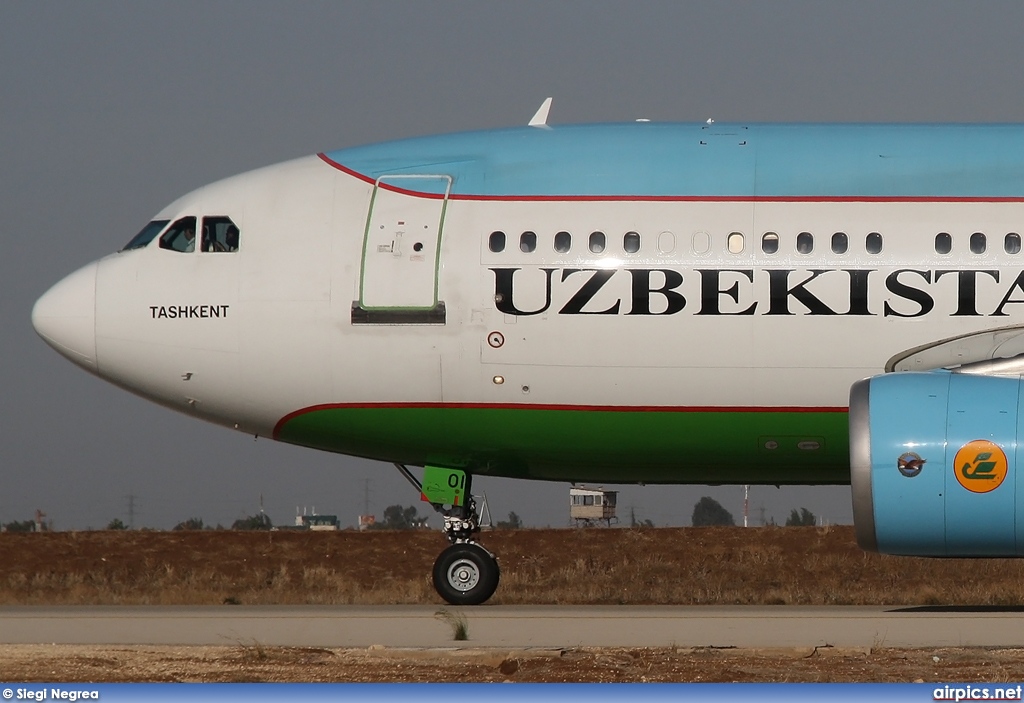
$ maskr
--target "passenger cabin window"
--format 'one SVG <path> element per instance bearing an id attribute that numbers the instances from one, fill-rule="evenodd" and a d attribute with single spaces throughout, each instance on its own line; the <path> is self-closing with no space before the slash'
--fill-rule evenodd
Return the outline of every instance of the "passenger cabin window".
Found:
<path id="1" fill-rule="evenodd" d="M 813 235 L 808 232 L 800 232 L 797 237 L 796 244 L 798 253 L 803 254 L 811 254 L 813 250 Z"/>
<path id="2" fill-rule="evenodd" d="M 728 235 L 727 244 L 728 251 L 732 254 L 739 254 L 743 252 L 744 248 L 744 237 L 742 233 L 738 232 L 733 232 Z"/>
<path id="3" fill-rule="evenodd" d="M 1004 238 L 1004 251 L 1008 254 L 1018 254 L 1021 250 L 1021 236 L 1017 233 L 1007 233 Z"/>
<path id="4" fill-rule="evenodd" d="M 625 253 L 630 254 L 637 253 L 640 249 L 640 234 L 634 231 L 631 231 L 624 234 L 623 241 L 623 249 Z"/>
<path id="5" fill-rule="evenodd" d="M 571 234 L 566 231 L 560 231 L 555 234 L 554 241 L 554 248 L 557 253 L 566 253 L 570 251 L 571 247 Z"/>
<path id="6" fill-rule="evenodd" d="M 766 254 L 776 254 L 779 248 L 779 237 L 777 233 L 773 232 L 765 232 L 762 237 L 762 251 Z"/>
<path id="7" fill-rule="evenodd" d="M 161 237 L 159 241 L 160 248 L 183 253 L 190 253 L 195 251 L 195 234 L 197 218 L 189 216 L 175 221 Z"/>
<path id="8" fill-rule="evenodd" d="M 239 250 L 240 236 L 240 230 L 228 216 L 209 216 L 203 218 L 202 247 L 202 252 L 235 252 Z"/>
<path id="9" fill-rule="evenodd" d="M 949 254 L 952 248 L 952 238 L 949 233 L 941 232 L 935 236 L 935 252 L 942 255 Z"/>
<path id="10" fill-rule="evenodd" d="M 831 249 L 834 254 L 843 254 L 847 253 L 849 244 L 849 239 L 847 234 L 843 232 L 837 232 L 832 235 L 831 242 Z"/>
<path id="11" fill-rule="evenodd" d="M 729 254 L 743 254 L 743 232 L 729 232 L 729 236 L 725 237 L 725 248 L 729 250 Z"/>
<path id="12" fill-rule="evenodd" d="M 121 251 L 125 251 L 142 248 L 155 238 L 164 227 L 168 224 L 169 220 L 155 220 L 150 222 L 124 246 Z"/>
<path id="13" fill-rule="evenodd" d="M 589 240 L 589 248 L 592 253 L 599 254 L 603 252 L 606 246 L 606 238 L 604 232 L 596 231 L 591 233 Z"/>
<path id="14" fill-rule="evenodd" d="M 672 232 L 666 231 L 662 231 L 658 236 L 657 244 L 658 250 L 661 254 L 667 254 L 672 253 L 675 249 L 675 236 Z"/>
<path id="15" fill-rule="evenodd" d="M 498 253 L 504 251 L 506 244 L 506 234 L 502 231 L 494 231 L 489 235 L 488 242 L 488 247 L 491 252 Z"/>
<path id="16" fill-rule="evenodd" d="M 521 233 L 520 242 L 520 250 L 525 253 L 531 253 L 536 250 L 537 242 L 537 236 L 535 232 L 529 231 Z"/>
<path id="17" fill-rule="evenodd" d="M 986 236 L 984 233 L 976 232 L 970 236 L 970 248 L 972 253 L 979 254 L 985 253 L 987 247 Z"/>
<path id="18" fill-rule="evenodd" d="M 865 247 L 868 254 L 877 254 L 881 252 L 883 247 L 883 242 L 882 235 L 877 232 L 871 232 L 866 236 Z"/>

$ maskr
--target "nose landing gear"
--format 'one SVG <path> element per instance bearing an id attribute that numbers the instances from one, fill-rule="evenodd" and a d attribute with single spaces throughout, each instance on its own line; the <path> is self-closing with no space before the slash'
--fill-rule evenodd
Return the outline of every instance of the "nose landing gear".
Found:
<path id="1" fill-rule="evenodd" d="M 471 475 L 460 470 L 425 466 L 423 483 L 419 482 L 404 465 L 395 464 L 404 477 L 420 491 L 422 498 L 444 517 L 444 532 L 451 545 L 440 554 L 434 564 L 432 574 L 435 589 L 446 602 L 453 605 L 476 605 L 487 601 L 494 593 L 499 583 L 500 573 L 496 557 L 475 541 L 475 536 L 480 530 L 480 516 L 470 490 Z"/>

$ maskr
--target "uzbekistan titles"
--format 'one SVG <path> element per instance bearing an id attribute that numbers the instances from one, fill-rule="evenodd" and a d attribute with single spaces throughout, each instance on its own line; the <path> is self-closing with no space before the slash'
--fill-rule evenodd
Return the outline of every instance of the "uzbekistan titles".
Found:
<path id="1" fill-rule="evenodd" d="M 1008 282 L 999 270 L 906 268 L 884 272 L 874 269 L 757 269 L 698 269 L 684 273 L 674 269 L 627 269 L 491 268 L 495 280 L 494 297 L 497 310 L 508 315 L 528 316 L 551 312 L 563 315 L 672 315 L 685 310 L 696 315 L 842 315 L 914 318 L 934 313 L 955 316 L 1008 316 L 1007 307 L 1024 302 L 1024 269 Z"/>

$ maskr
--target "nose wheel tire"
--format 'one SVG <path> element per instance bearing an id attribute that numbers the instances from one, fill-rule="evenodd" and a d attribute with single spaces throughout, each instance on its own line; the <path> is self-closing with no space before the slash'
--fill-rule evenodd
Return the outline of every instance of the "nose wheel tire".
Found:
<path id="1" fill-rule="evenodd" d="M 441 553 L 435 562 L 433 569 L 433 583 L 439 595 L 448 603 L 454 605 L 475 605 L 483 603 L 492 596 L 498 585 L 500 574 L 498 564 L 494 556 L 475 543 L 458 543 L 450 546 Z"/>

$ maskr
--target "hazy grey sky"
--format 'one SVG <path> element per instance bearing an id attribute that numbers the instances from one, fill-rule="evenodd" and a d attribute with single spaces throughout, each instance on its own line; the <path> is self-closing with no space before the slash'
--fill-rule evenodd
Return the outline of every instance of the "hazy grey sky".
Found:
<path id="1" fill-rule="evenodd" d="M 582 2 L 48 2 L 0 2 L 0 381 L 0 522 L 28 518 L 40 507 L 63 529 L 102 526 L 115 517 L 127 518 L 128 495 L 135 495 L 136 525 L 167 527 L 192 516 L 226 524 L 257 509 L 260 494 L 274 522 L 289 522 L 302 504 L 338 514 L 350 524 L 362 510 L 367 478 L 371 513 L 395 503 L 415 504 L 417 497 L 391 466 L 303 450 L 209 426 L 150 404 L 88 375 L 50 350 L 31 330 L 30 306 L 52 283 L 83 264 L 119 248 L 161 207 L 192 189 L 237 172 L 314 152 L 414 135 L 524 124 L 547 95 L 555 96 L 551 124 L 647 118 L 664 121 L 1023 121 L 1024 3 L 916 1 Z M 698 497 L 712 494 L 739 517 L 742 488 L 622 487 L 619 510 L 663 524 L 686 525 Z M 497 518 L 514 509 L 532 526 L 567 522 L 567 484 L 479 479 Z M 849 489 L 754 487 L 750 505 L 782 521 L 792 508 L 805 506 L 835 522 L 850 522 Z"/>

